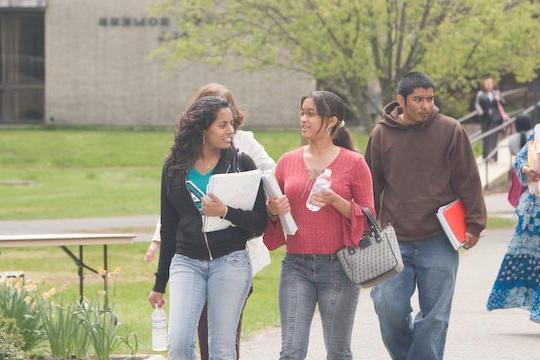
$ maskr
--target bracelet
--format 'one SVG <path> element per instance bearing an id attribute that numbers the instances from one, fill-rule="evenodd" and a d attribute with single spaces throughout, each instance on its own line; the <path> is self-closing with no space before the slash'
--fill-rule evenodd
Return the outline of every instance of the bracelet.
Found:
<path id="1" fill-rule="evenodd" d="M 221 216 L 220 216 L 223 220 L 225 218 L 228 212 L 228 206 L 226 206 L 226 210 L 225 213 Z"/>

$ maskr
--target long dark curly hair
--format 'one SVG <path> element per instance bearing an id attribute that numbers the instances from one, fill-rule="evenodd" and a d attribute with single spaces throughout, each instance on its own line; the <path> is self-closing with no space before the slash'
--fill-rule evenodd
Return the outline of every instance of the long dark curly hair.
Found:
<path id="1" fill-rule="evenodd" d="M 216 96 L 207 96 L 195 100 L 182 115 L 177 126 L 174 142 L 167 160 L 167 165 L 176 167 L 185 172 L 194 164 L 196 159 L 199 154 L 203 144 L 204 132 L 215 120 L 218 111 L 223 108 L 231 108 L 226 99 Z"/>

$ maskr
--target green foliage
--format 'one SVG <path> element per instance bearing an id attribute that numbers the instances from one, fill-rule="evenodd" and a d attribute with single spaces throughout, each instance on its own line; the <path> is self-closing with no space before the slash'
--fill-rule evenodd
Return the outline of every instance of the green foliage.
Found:
<path id="1" fill-rule="evenodd" d="M 369 113 L 378 113 L 381 106 L 367 91 L 368 85 L 379 84 L 383 100 L 387 101 L 393 97 L 397 80 L 412 70 L 426 71 L 439 84 L 443 93 L 451 91 L 467 91 L 477 84 L 478 77 L 486 73 L 498 74 L 513 73 L 520 82 L 532 79 L 540 65 L 540 41 L 537 35 L 540 29 L 540 3 L 535 1 L 481 0 L 399 0 L 387 1 L 353 0 L 338 1 L 330 0 L 267 1 L 245 0 L 212 1 L 208 0 L 155 0 L 150 13 L 172 16 L 182 36 L 168 38 L 159 49 L 153 52 L 153 57 L 164 58 L 171 66 L 187 60 L 195 60 L 213 64 L 230 64 L 248 69 L 277 67 L 307 74 L 317 79 L 319 86 L 336 91 L 347 99 L 350 109 L 367 125 L 371 124 L 367 117 L 366 105 L 370 107 Z"/>
<path id="2" fill-rule="evenodd" d="M 40 300 L 38 308 L 43 325 L 44 331 L 48 340 L 51 354 L 54 358 L 63 359 L 69 359 L 73 357 L 80 359 L 86 356 L 89 345 L 89 339 L 88 334 L 79 317 L 79 306 L 76 302 L 70 303 L 64 302 L 64 294 L 60 293 L 58 303 L 52 299 L 48 300 Z"/>
<path id="3" fill-rule="evenodd" d="M 42 325 L 36 308 L 34 302 L 37 296 L 34 285 L 23 286 L 21 282 L 17 280 L 8 279 L 8 280 L 0 282 L 0 315 L 6 318 L 14 319 L 19 330 L 24 340 L 23 350 L 28 351 L 34 349 L 41 343 L 44 338 L 44 334 L 42 330 Z"/>
<path id="4" fill-rule="evenodd" d="M 16 346 L 16 341 L 11 334 L 6 332 L 2 329 L 0 329 L 0 360 L 26 360 L 24 353 L 21 349 Z"/>
<path id="5" fill-rule="evenodd" d="M 21 350 L 24 346 L 24 340 L 17 325 L 15 320 L 7 318 L 0 316 L 0 333 L 4 333 L 9 335 L 10 339 L 10 344 L 16 348 Z M 0 354 L 2 353 L 0 350 Z"/>
<path id="6" fill-rule="evenodd" d="M 111 299 L 109 299 L 109 294 L 104 291 L 100 291 L 95 299 L 91 301 L 84 301 L 78 305 L 78 314 L 80 322 L 83 326 L 90 343 L 93 349 L 96 360 L 109 360 L 114 350 L 122 343 L 126 345 L 131 351 L 132 357 L 137 352 L 138 344 L 137 336 L 134 332 L 124 336 L 120 335 L 121 324 L 114 310 L 114 302 L 116 298 L 116 284 L 117 276 L 120 270 L 118 269 L 113 272 L 114 280 L 113 293 Z M 111 276 L 106 273 L 102 276 Z M 112 302 L 109 307 L 109 300 Z"/>

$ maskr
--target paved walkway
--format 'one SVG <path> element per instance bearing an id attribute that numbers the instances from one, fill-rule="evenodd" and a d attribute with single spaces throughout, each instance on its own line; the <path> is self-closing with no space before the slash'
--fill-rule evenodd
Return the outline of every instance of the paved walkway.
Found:
<path id="1" fill-rule="evenodd" d="M 530 321 L 525 310 L 510 310 L 487 312 L 485 306 L 488 295 L 512 232 L 511 230 L 488 231 L 477 247 L 460 255 L 460 264 L 446 348 L 445 360 L 472 360 L 485 359 L 508 360 L 540 359 L 540 325 Z M 369 294 L 369 290 L 362 290 L 354 328 L 352 344 L 354 359 L 379 360 L 389 359 L 381 339 L 377 321 Z M 242 342 L 241 351 L 241 359 L 275 360 L 279 358 L 280 338 L 279 328 L 273 328 L 263 332 L 252 339 Z M 307 359 L 314 360 L 326 360 L 320 318 L 316 316 L 311 329 L 309 349 Z M 415 298 L 413 308 L 418 309 Z"/>

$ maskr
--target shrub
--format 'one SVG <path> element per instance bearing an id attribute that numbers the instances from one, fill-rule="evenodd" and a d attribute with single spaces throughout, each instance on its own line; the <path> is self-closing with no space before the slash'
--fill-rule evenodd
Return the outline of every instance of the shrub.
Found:
<path id="1" fill-rule="evenodd" d="M 22 349 L 24 346 L 24 340 L 20 332 L 19 328 L 18 328 L 14 319 L 10 319 L 0 316 L 0 331 L 9 335 L 11 339 L 11 343 L 15 348 Z"/>
<path id="2" fill-rule="evenodd" d="M 11 335 L 7 333 L 3 330 L 0 330 L 0 360 L 25 360 L 26 358 L 23 351 L 15 345 L 16 341 Z"/>
<path id="3" fill-rule="evenodd" d="M 23 350 L 26 352 L 34 348 L 44 340 L 44 333 L 42 329 L 42 324 L 34 301 L 37 297 L 36 291 L 36 287 L 33 283 L 25 286 L 19 281 L 9 279 L 5 281 L 0 281 L 0 314 L 7 318 L 14 319 L 19 330 L 24 340 Z"/>

